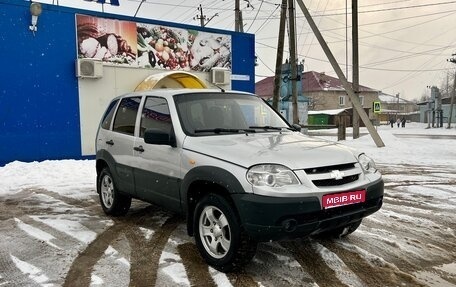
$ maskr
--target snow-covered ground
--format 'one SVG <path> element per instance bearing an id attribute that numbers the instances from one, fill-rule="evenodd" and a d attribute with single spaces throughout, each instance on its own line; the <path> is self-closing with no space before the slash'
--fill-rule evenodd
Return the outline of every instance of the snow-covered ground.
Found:
<path id="1" fill-rule="evenodd" d="M 135 202 L 126 218 L 111 219 L 102 213 L 95 190 L 96 173 L 93 160 L 68 160 L 25 163 L 15 161 L 0 168 L 0 286 L 138 286 L 143 284 L 155 286 L 410 286 L 456 286 L 456 129 L 435 128 L 425 129 L 426 125 L 412 123 L 403 128 L 380 126 L 378 131 L 386 146 L 378 149 L 369 135 L 353 140 L 345 140 L 344 144 L 364 151 L 375 160 L 385 179 L 385 193 L 384 206 L 380 211 L 364 220 L 362 226 L 348 238 L 337 240 L 306 239 L 284 242 L 261 244 L 255 257 L 241 274 L 224 274 L 206 266 L 197 253 L 193 240 L 186 235 L 184 221 L 175 215 L 141 202 Z"/>

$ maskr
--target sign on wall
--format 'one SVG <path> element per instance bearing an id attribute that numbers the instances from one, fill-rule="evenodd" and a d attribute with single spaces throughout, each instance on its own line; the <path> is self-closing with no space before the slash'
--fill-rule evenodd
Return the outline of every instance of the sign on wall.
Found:
<path id="1" fill-rule="evenodd" d="M 119 1 L 120 0 L 110 0 L 109 3 L 110 4 L 114 6 L 120 6 Z M 87 1 L 96 2 L 102 4 L 106 4 L 106 0 L 84 0 Z"/>
<path id="2" fill-rule="evenodd" d="M 127 21 L 122 21 L 83 15 L 76 15 L 78 58 L 95 58 L 107 63 L 158 69 L 208 72 L 214 67 L 222 67 L 231 69 L 232 65 L 231 50 L 231 36 L 222 34 L 150 24 L 144 24 Z"/>

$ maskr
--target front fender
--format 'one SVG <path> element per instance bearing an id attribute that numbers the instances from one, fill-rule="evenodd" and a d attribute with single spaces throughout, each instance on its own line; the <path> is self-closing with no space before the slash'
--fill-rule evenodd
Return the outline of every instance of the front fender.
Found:
<path id="1" fill-rule="evenodd" d="M 207 192 L 201 185 L 201 190 L 195 191 L 191 190 L 193 184 L 203 183 L 202 184 L 216 185 L 218 188 L 210 191 L 217 192 L 221 192 L 225 194 L 241 194 L 246 192 L 237 178 L 230 172 L 221 168 L 213 166 L 200 166 L 194 168 L 187 173 L 183 179 L 181 185 L 180 192 L 182 208 L 183 212 L 186 216 L 187 220 L 187 230 L 190 236 L 193 234 L 193 213 L 197 200 Z M 194 198 L 189 198 L 189 194 L 192 194 Z"/>

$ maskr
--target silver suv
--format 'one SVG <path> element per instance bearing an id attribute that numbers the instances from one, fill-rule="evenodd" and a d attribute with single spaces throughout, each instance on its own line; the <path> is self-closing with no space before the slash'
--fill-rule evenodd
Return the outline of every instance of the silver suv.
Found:
<path id="1" fill-rule="evenodd" d="M 264 101 L 252 94 L 228 91 L 182 89 L 178 90 L 156 90 L 128 94 L 114 99 L 108 107 L 101 121 L 97 135 L 96 148 L 97 189 L 104 212 L 112 217 L 128 213 L 132 197 L 165 207 L 186 217 L 188 234 L 195 237 L 196 245 L 206 262 L 217 269 L 226 272 L 239 268 L 253 258 L 258 242 L 316 235 L 331 236 L 344 236 L 356 230 L 363 219 L 381 208 L 383 195 L 383 181 L 372 160 L 365 155 L 338 144 L 302 134 L 299 126 L 289 124 Z"/>

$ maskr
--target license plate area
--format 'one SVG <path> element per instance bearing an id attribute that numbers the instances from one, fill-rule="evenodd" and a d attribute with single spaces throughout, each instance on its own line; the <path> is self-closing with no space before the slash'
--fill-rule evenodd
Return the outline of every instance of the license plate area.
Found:
<path id="1" fill-rule="evenodd" d="M 342 206 L 348 205 L 365 202 L 366 198 L 366 190 L 358 190 L 354 191 L 346 192 L 342 193 L 330 194 L 323 195 L 322 200 L 322 205 L 324 209 L 332 208 Z"/>

